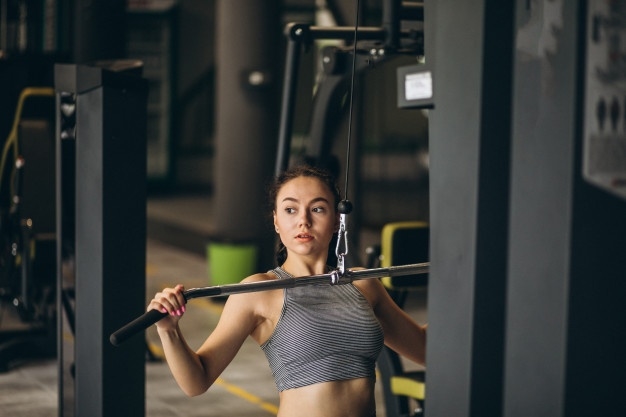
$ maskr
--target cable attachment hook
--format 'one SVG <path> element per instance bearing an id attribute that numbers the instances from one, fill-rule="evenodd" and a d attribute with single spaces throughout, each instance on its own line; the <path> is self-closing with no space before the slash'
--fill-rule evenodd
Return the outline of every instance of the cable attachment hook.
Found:
<path id="1" fill-rule="evenodd" d="M 347 223 L 347 216 L 352 210 L 352 203 L 348 200 L 341 200 L 338 205 L 338 211 L 340 214 L 340 220 L 337 243 L 335 251 L 337 258 L 337 268 L 342 276 L 345 272 L 345 257 L 349 252 L 348 241 L 347 234 L 348 236 Z"/>

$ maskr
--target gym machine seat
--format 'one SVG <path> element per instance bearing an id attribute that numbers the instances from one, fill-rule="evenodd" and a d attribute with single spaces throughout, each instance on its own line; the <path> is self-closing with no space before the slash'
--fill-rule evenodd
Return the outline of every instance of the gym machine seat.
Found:
<path id="1" fill-rule="evenodd" d="M 425 371 L 405 371 L 399 355 L 389 348 L 384 347 L 378 359 L 377 364 L 385 402 L 386 416 L 391 417 L 397 417 L 418 416 L 423 414 L 425 395 Z M 368 267 L 386 267 L 397 265 L 429 262 L 429 226 L 428 222 L 409 221 L 389 223 L 382 228 L 380 247 L 368 247 Z M 428 283 L 428 274 L 398 277 L 383 277 L 381 281 L 396 303 L 402 308 L 410 291 L 425 288 Z"/>

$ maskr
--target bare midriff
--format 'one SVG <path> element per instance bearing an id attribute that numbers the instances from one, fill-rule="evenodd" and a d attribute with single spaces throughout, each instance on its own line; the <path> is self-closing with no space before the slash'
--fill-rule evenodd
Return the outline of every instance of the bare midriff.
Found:
<path id="1" fill-rule="evenodd" d="M 277 417 L 296 417 L 300 416 L 315 417 L 371 417 L 375 415 L 374 380 L 369 378 L 358 378 L 349 380 L 325 382 L 283 391 L 280 394 L 280 408 Z"/>

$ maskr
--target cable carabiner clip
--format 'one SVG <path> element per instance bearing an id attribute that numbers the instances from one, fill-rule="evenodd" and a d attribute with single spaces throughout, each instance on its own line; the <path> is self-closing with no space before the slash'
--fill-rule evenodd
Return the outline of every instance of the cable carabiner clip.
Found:
<path id="1" fill-rule="evenodd" d="M 337 267 L 342 276 L 345 272 L 345 262 L 344 258 L 349 252 L 346 227 L 345 220 L 346 215 L 341 213 L 340 218 L 340 223 L 336 248 L 335 253 L 337 257 Z M 343 252 L 342 249 L 342 242 L 343 244 Z"/>
<path id="2" fill-rule="evenodd" d="M 348 236 L 347 225 L 347 216 L 352 210 L 352 204 L 347 200 L 342 200 L 337 207 L 340 214 L 340 224 L 339 226 L 337 243 L 335 251 L 337 258 L 337 268 L 342 276 L 345 272 L 345 257 L 349 252 L 348 241 L 347 234 Z"/>

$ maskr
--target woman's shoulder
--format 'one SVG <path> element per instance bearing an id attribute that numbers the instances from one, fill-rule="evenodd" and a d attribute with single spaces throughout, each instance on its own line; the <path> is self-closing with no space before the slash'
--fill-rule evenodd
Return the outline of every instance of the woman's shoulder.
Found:
<path id="1" fill-rule="evenodd" d="M 369 278 L 367 279 L 353 280 L 353 285 L 360 290 L 363 294 L 370 302 L 373 306 L 377 304 L 380 299 L 382 294 L 386 291 L 384 287 L 378 278 Z M 367 269 L 365 268 L 351 268 L 349 269 L 355 271 Z"/>
<path id="2" fill-rule="evenodd" d="M 256 273 L 245 278 L 240 282 L 242 283 L 259 282 L 265 281 L 269 281 L 277 279 L 277 277 L 273 272 L 269 271 L 268 272 L 260 273 Z"/>
<path id="3" fill-rule="evenodd" d="M 367 278 L 363 279 L 358 279 L 353 281 L 353 284 L 359 288 L 366 289 L 372 291 L 377 291 L 384 290 L 384 288 L 382 284 L 378 278 Z"/>
<path id="4" fill-rule="evenodd" d="M 270 289 L 263 290 L 259 289 L 255 291 L 244 292 L 232 295 L 226 303 L 231 303 L 234 309 L 240 312 L 248 312 L 254 319 L 254 326 L 250 329 L 250 333 L 257 342 L 264 340 L 268 337 L 256 332 L 260 325 L 270 319 L 276 321 L 282 308 L 282 290 Z M 270 272 L 252 274 L 241 281 L 242 284 L 260 283 L 272 281 L 277 279 L 276 275 Z"/>
<path id="5" fill-rule="evenodd" d="M 269 299 L 268 297 L 272 297 L 274 291 L 262 290 L 260 288 L 252 291 L 245 291 L 231 295 L 227 303 L 242 309 L 243 310 L 254 311 L 258 311 L 259 307 L 267 303 Z M 275 275 L 269 271 L 265 273 L 256 273 L 247 277 L 240 281 L 240 284 L 260 283 L 277 279 Z"/>

